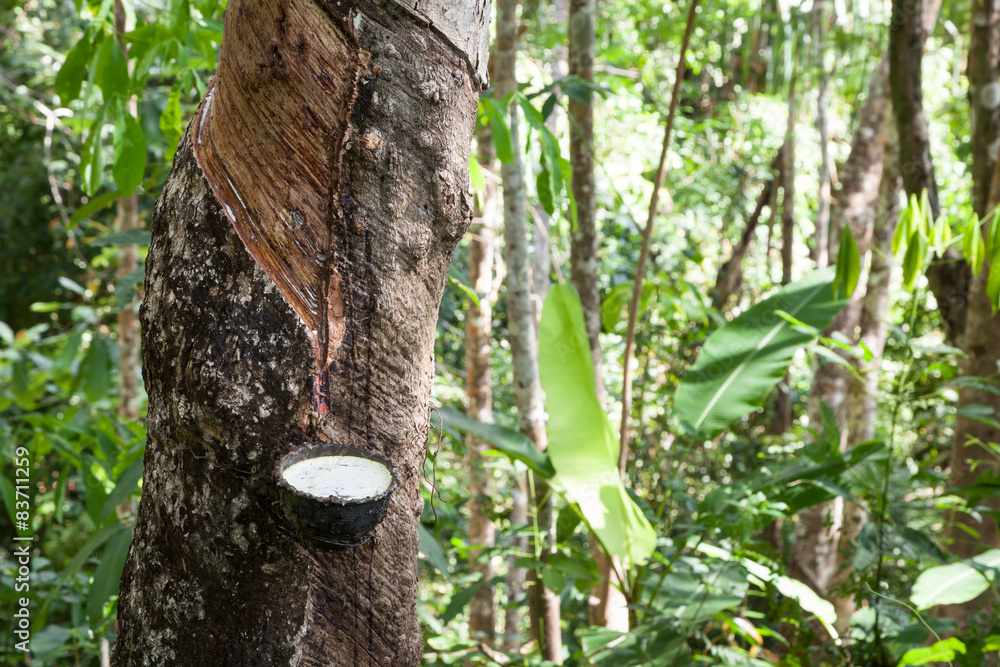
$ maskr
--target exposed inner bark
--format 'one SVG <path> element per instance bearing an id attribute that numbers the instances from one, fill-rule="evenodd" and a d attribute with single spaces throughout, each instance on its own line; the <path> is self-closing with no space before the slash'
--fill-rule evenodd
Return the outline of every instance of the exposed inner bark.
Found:
<path id="1" fill-rule="evenodd" d="M 358 90 L 358 80 L 369 55 L 359 49 L 350 21 L 352 13 L 328 16 L 322 5 L 309 0 L 292 0 L 288 4 L 273 2 L 241 4 L 239 20 L 227 22 L 228 37 L 220 53 L 218 70 L 194 119 L 194 151 L 206 179 L 251 255 L 259 262 L 315 338 L 318 370 L 325 370 L 344 336 L 344 295 L 339 286 L 345 258 L 335 247 L 345 215 L 340 198 L 343 154 L 350 130 L 349 119 Z M 383 138 L 372 131 L 357 142 L 376 150 Z"/>
<path id="2" fill-rule="evenodd" d="M 143 500 L 122 586 L 119 635 L 114 658 L 117 665 L 417 665 L 422 651 L 416 612 L 417 523 L 422 506 L 418 481 L 426 434 L 437 310 L 453 248 L 471 220 L 467 159 L 481 83 L 476 71 L 477 54 L 466 53 L 421 15 L 393 2 L 311 4 L 300 0 L 230 1 L 219 69 L 205 113 L 189 129 L 154 213 L 142 319 L 149 427 Z M 276 506 L 275 462 L 290 449 L 317 439 L 359 446 L 394 459 L 400 482 L 376 538 L 359 548 L 320 553 L 300 543 Z M 329 413 L 318 417 L 311 406 L 309 380 L 321 327 L 338 332 L 339 347 L 328 346 Z M 485 38 L 486 6 L 475 1 L 456 14 L 473 16 L 462 34 Z M 299 279 L 322 277 L 322 266 L 330 269 L 329 291 L 287 292 Z M 274 265 L 255 261 L 271 243 L 283 244 Z M 208 183 L 192 155 L 200 130 Z M 353 93 L 326 78 L 357 81 Z M 295 259 L 288 253 L 297 240 L 308 250 Z"/>

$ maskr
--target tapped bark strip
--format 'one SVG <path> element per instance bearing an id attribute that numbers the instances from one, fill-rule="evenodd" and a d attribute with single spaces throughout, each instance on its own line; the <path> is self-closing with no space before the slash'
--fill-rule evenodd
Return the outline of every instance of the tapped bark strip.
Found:
<path id="1" fill-rule="evenodd" d="M 243 4 L 239 12 L 227 12 L 225 29 L 229 37 L 220 50 L 218 70 L 194 119 L 198 131 L 192 137 L 195 156 L 210 186 L 246 247 L 273 280 L 315 339 L 317 370 L 325 371 L 344 334 L 344 297 L 340 290 L 336 262 L 335 229 L 344 212 L 340 209 L 341 163 L 350 131 L 349 117 L 358 93 L 358 81 L 370 55 L 359 48 L 352 26 L 341 17 L 332 22 L 320 4 L 309 0 L 291 0 L 286 4 L 274 2 Z"/>
<path id="2" fill-rule="evenodd" d="M 199 115 L 188 129 L 154 213 L 142 318 L 144 368 L 149 398 L 149 426 L 142 502 L 122 585 L 114 665 L 418 665 L 422 647 L 416 615 L 419 489 L 438 309 L 453 249 L 471 220 L 467 162 L 482 81 L 476 74 L 477 53 L 460 51 L 441 31 L 458 27 L 432 21 L 389 0 L 312 6 L 299 0 L 231 0 L 226 13 L 222 65 Z M 318 552 L 301 543 L 276 504 L 275 466 L 282 454 L 317 439 L 366 447 L 394 459 L 400 478 L 386 517 L 368 545 L 339 552 Z M 318 252 L 312 263 L 294 264 L 300 275 L 315 276 L 332 254 L 342 297 L 342 340 L 329 357 L 328 415 L 316 416 L 311 397 L 319 327 L 303 326 L 302 304 L 318 305 L 321 292 L 286 296 L 237 233 L 236 210 L 241 206 L 258 249 L 270 238 Z M 472 0 L 460 6 L 433 4 L 427 14 L 457 16 L 477 46 L 486 38 L 487 6 Z M 340 82 L 304 74 L 347 48 L 342 26 L 349 25 L 356 43 L 357 78 L 340 63 Z M 331 198 L 329 166 L 334 136 L 344 136 L 336 189 Z M 317 214 L 338 206 L 331 230 L 324 217 L 305 219 L 305 206 Z M 208 180 L 192 153 L 200 132 Z M 304 96 L 303 91 L 345 91 L 342 97 Z M 316 316 L 338 324 L 330 308 Z M 288 150 L 266 145 L 277 137 Z M 334 118 L 348 119 L 341 133 Z"/>

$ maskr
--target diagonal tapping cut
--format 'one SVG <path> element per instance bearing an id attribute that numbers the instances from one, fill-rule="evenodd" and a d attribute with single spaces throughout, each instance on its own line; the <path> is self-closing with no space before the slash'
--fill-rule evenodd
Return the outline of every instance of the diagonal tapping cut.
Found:
<path id="1" fill-rule="evenodd" d="M 217 72 L 194 119 L 195 132 L 190 134 L 196 159 L 206 179 L 247 250 L 268 275 L 307 328 L 315 349 L 314 395 L 316 410 L 322 415 L 329 410 L 327 373 L 346 330 L 345 301 L 338 264 L 336 231 L 345 216 L 340 204 L 343 151 L 351 133 L 350 117 L 357 95 L 359 77 L 368 65 L 369 55 L 358 46 L 350 20 L 341 19 L 313 0 L 272 0 L 258 3 L 240 3 L 239 11 L 227 12 L 225 30 L 229 35 L 220 52 Z"/>

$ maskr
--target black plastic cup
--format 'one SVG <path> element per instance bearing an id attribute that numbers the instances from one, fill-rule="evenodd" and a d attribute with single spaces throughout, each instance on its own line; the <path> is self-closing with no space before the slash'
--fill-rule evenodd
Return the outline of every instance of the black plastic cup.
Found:
<path id="1" fill-rule="evenodd" d="M 392 461 L 378 453 L 352 446 L 321 443 L 295 449 L 280 459 L 276 468 L 276 478 L 280 500 L 286 518 L 299 535 L 314 546 L 329 550 L 336 550 L 363 545 L 370 539 L 371 535 L 387 514 L 390 498 L 398 484 L 396 467 Z M 344 457 L 369 459 L 385 466 L 390 473 L 391 481 L 387 489 L 374 496 L 365 498 L 319 497 L 295 488 L 285 479 L 283 472 L 294 464 L 318 457 Z"/>

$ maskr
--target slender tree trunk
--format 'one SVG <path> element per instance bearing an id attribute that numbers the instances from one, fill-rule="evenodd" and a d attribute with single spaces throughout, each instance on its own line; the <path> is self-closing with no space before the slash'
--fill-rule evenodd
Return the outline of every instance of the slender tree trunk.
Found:
<path id="1" fill-rule="evenodd" d="M 883 181 L 884 164 L 900 158 L 885 155 L 885 138 L 887 130 L 887 108 L 890 98 L 890 55 L 887 51 L 883 56 L 872 75 L 865 104 L 861 110 L 848 159 L 841 171 L 841 186 L 833 209 L 829 242 L 831 255 L 835 253 L 844 229 L 851 229 L 863 258 L 870 246 L 876 216 L 897 217 L 891 210 L 883 211 L 881 207 L 892 205 L 893 183 Z M 810 585 L 821 595 L 830 596 L 843 615 L 854 602 L 839 592 L 830 592 L 835 580 L 849 576 L 841 570 L 845 561 L 838 551 L 852 544 L 864 518 L 854 506 L 847 506 L 841 497 L 827 503 L 806 509 L 799 514 L 790 568 L 794 575 Z M 812 428 L 818 428 L 822 421 L 822 406 L 826 405 L 834 414 L 841 431 L 840 449 L 845 452 L 849 442 L 847 397 L 850 389 L 850 376 L 842 366 L 825 362 L 816 368 L 809 399 L 808 414 Z M 853 339 L 863 316 L 863 293 L 858 289 L 827 330 L 827 336 L 838 332 Z M 924 21 L 932 22 L 937 10 L 929 5 L 925 10 Z"/>
<path id="2" fill-rule="evenodd" d="M 514 158 L 501 166 L 503 186 L 505 259 L 507 266 L 507 305 L 508 327 L 512 354 L 515 402 L 518 410 L 519 429 L 542 451 L 547 447 L 543 394 L 538 371 L 538 347 L 535 322 L 535 312 L 531 295 L 531 282 L 524 174 L 520 151 L 519 126 L 516 101 L 510 104 L 509 128 L 514 149 Z M 497 36 L 494 49 L 497 95 L 503 97 L 518 90 L 515 76 L 517 20 L 517 0 L 500 0 L 497 4 Z M 559 598 L 536 577 L 533 585 L 539 620 L 538 638 L 544 659 L 560 663 L 562 650 Z M 549 488 L 539 477 L 534 482 L 539 542 L 537 546 L 542 560 L 546 560 L 554 545 L 554 520 Z"/>
<path id="3" fill-rule="evenodd" d="M 861 111 L 858 124 L 852 139 L 852 149 L 841 173 L 842 178 L 836 206 L 831 211 L 832 222 L 828 241 L 831 256 L 836 253 L 843 230 L 850 227 L 863 257 L 868 248 L 883 169 L 885 110 L 888 99 L 887 62 L 884 57 L 873 73 L 866 102 Z M 844 500 L 838 497 L 829 502 L 804 509 L 797 517 L 789 567 L 793 576 L 808 584 L 821 595 L 828 595 L 837 573 L 838 558 L 837 549 L 841 537 L 844 515 Z M 842 432 L 846 421 L 846 401 L 849 377 L 841 366 L 831 363 L 821 363 L 815 367 L 807 410 L 810 427 L 817 431 L 822 423 L 822 406 L 826 405 L 835 415 Z M 837 331 L 852 338 L 861 316 L 862 291 L 857 290 L 826 331 L 827 336 Z M 844 450 L 846 442 L 842 436 L 839 447 Z"/>
<path id="4" fill-rule="evenodd" d="M 775 171 L 773 183 L 770 194 L 770 198 L 767 205 L 769 209 L 767 227 L 766 250 L 765 266 L 768 279 L 773 275 L 773 266 L 772 250 L 774 247 L 774 230 L 778 212 L 778 195 L 780 191 L 781 175 L 781 171 L 783 167 L 783 156 L 782 160 L 778 162 Z"/>
<path id="5" fill-rule="evenodd" d="M 535 229 L 532 240 L 531 290 L 533 299 L 536 334 L 550 282 L 551 252 L 550 234 L 551 218 L 540 205 L 535 212 Z M 519 555 L 527 551 L 529 540 L 520 536 L 516 541 L 516 551 L 509 557 L 507 582 L 508 594 L 508 604 L 505 614 L 505 634 L 504 645 L 507 650 L 514 651 L 521 646 L 520 625 L 523 610 L 521 604 L 512 602 L 521 600 L 527 573 L 524 567 L 517 565 Z M 529 508 L 526 477 L 515 481 L 512 491 L 512 506 L 510 518 L 511 525 L 523 525 L 527 522 Z M 567 74 L 566 47 L 557 44 L 553 49 L 552 74 L 554 80 L 561 80 Z M 535 595 L 529 598 L 532 633 L 537 636 L 539 623 Z M 565 19 L 567 9 L 564 0 L 554 0 L 555 21 L 559 23 Z M 557 105 L 545 123 L 553 133 L 557 133 L 558 109 Z"/>
<path id="6" fill-rule="evenodd" d="M 482 423 L 493 423 L 490 367 L 493 288 L 493 265 L 497 211 L 497 187 L 492 179 L 487 181 L 470 228 L 469 257 L 469 282 L 479 297 L 479 305 L 469 299 L 466 316 L 466 391 L 468 399 L 467 414 Z M 484 464 L 483 454 L 490 446 L 472 436 L 466 436 L 468 470 L 471 476 L 470 489 L 468 543 L 492 548 L 495 543 L 495 528 L 490 517 L 494 488 L 490 480 L 490 470 Z M 495 634 L 495 607 L 493 586 L 483 585 L 470 602 L 469 636 L 492 642 Z M 493 172 L 495 157 L 491 129 L 488 125 L 478 129 L 476 138 L 479 164 L 484 172 Z M 469 555 L 471 562 L 470 571 L 480 573 L 483 582 L 493 579 L 493 567 L 488 558 L 483 558 L 479 549 L 471 549 Z"/>
<path id="7" fill-rule="evenodd" d="M 796 89 L 796 79 L 794 74 L 789 84 L 788 99 L 788 115 L 785 139 L 782 149 L 783 164 L 782 179 L 783 200 L 782 205 L 782 285 L 791 283 L 794 251 L 795 202 L 795 129 L 797 110 Z"/>
<path id="8" fill-rule="evenodd" d="M 899 215 L 899 197 L 901 182 L 899 171 L 898 136 L 894 123 L 884 123 L 885 145 L 880 190 L 876 205 L 867 282 L 861 311 L 859 340 L 871 351 L 872 357 L 870 361 L 854 358 L 852 362 L 862 378 L 862 382 L 850 382 L 847 399 L 847 448 L 875 438 L 878 409 L 878 394 L 883 354 L 888 330 L 887 320 L 890 301 L 889 288 L 894 261 L 892 241 Z M 854 576 L 849 564 L 856 549 L 856 540 L 867 518 L 864 508 L 844 501 L 835 576 L 830 598 L 837 612 L 837 629 L 842 633 L 847 631 L 850 619 L 857 609 L 856 599 L 851 590 Z"/>
<path id="9" fill-rule="evenodd" d="M 852 139 L 852 149 L 842 171 L 842 186 L 838 194 L 837 206 L 833 209 L 830 239 L 831 248 L 838 247 L 843 230 L 849 227 L 858 245 L 859 252 L 864 258 L 870 244 L 882 178 L 884 155 L 886 106 L 888 102 L 888 64 L 884 58 L 873 73 L 866 101 L 861 111 L 858 124 Z M 843 367 L 833 363 L 824 363 L 817 367 L 809 399 L 808 413 L 811 427 L 816 428 L 821 422 L 821 405 L 825 404 L 837 417 L 837 422 L 842 428 L 846 423 L 846 399 L 850 375 Z M 861 318 L 863 291 L 857 290 L 827 330 L 827 336 L 836 331 L 852 338 Z"/>
<path id="10" fill-rule="evenodd" d="M 781 171 L 782 181 L 782 246 L 781 250 L 782 268 L 781 284 L 786 285 L 791 283 L 794 257 L 795 205 L 795 154 L 794 137 L 796 116 L 795 79 L 794 74 L 789 84 L 788 101 L 788 115 L 785 139 L 782 149 L 783 166 Z M 774 406 L 775 413 L 768 432 L 774 434 L 786 433 L 791 428 L 791 401 L 790 374 L 786 373 L 784 380 L 776 387 Z"/>
<path id="11" fill-rule="evenodd" d="M 889 49 L 891 95 L 900 138 L 900 159 L 903 182 L 908 194 L 914 193 L 918 195 L 926 189 L 936 219 L 939 210 L 938 195 L 930 153 L 928 125 L 922 102 L 922 65 L 923 43 L 926 31 L 922 19 L 928 0 L 893 0 Z"/>
<path id="12" fill-rule="evenodd" d="M 737 293 L 742 283 L 742 263 L 754 238 L 764 207 L 772 202 L 772 195 L 778 188 L 777 181 L 780 175 L 780 166 L 783 162 L 783 152 L 780 148 L 770 166 L 769 178 L 765 182 L 756 202 L 755 207 L 747 221 L 740 239 L 732 251 L 730 258 L 723 263 L 719 270 L 715 287 L 713 291 L 713 305 L 718 309 L 724 308 L 730 297 Z"/>
<path id="13" fill-rule="evenodd" d="M 593 105 L 570 98 L 568 103 L 570 123 L 570 153 L 572 169 L 572 189 L 576 201 L 577 219 L 571 234 L 571 281 L 580 296 L 595 375 L 596 386 L 599 400 L 603 404 L 605 399 L 602 372 L 602 355 L 599 338 L 601 327 L 601 305 L 598 285 L 599 241 L 596 223 L 596 211 L 594 137 L 594 118 Z M 569 73 L 592 83 L 595 34 L 595 0 L 570 0 L 569 27 Z"/>
<path id="14" fill-rule="evenodd" d="M 603 406 L 606 400 L 602 368 L 602 352 L 599 339 L 601 327 L 601 307 L 598 283 L 599 241 L 596 218 L 594 135 L 594 117 L 592 101 L 583 102 L 571 98 L 568 103 L 570 124 L 570 156 L 572 168 L 572 186 L 577 208 L 577 219 L 571 233 L 571 281 L 580 296 L 591 354 L 598 400 Z M 591 554 L 601 573 L 602 581 L 592 591 L 589 606 L 590 623 L 625 632 L 629 626 L 627 600 L 619 587 L 617 572 L 592 535 L 590 539 Z M 569 55 L 569 73 L 587 81 L 593 81 L 593 66 L 595 43 L 595 0 L 570 0 L 568 27 Z"/>
<path id="15" fill-rule="evenodd" d="M 853 134 L 851 152 L 841 171 L 841 185 L 832 214 L 830 241 L 831 254 L 835 253 L 844 229 L 850 228 L 863 258 L 871 243 L 874 223 L 891 185 L 882 181 L 886 159 L 885 144 L 889 98 L 889 58 L 885 54 L 872 74 L 865 103 L 860 112 L 857 126 Z M 845 505 L 841 497 L 826 503 L 806 509 L 799 513 L 792 555 L 792 570 L 796 577 L 810 584 L 820 595 L 837 597 L 831 593 L 842 560 L 838 558 L 838 546 L 850 543 L 855 537 L 844 531 L 845 521 L 852 519 L 853 510 Z M 841 432 L 840 449 L 845 452 L 849 442 L 848 431 L 847 399 L 851 383 L 850 375 L 842 366 L 827 362 L 816 366 L 807 410 L 810 424 L 816 430 L 822 422 L 822 405 L 833 412 Z M 864 293 L 859 288 L 824 333 L 829 336 L 836 332 L 853 339 L 862 318 Z M 836 350 L 847 362 L 853 359 Z"/>
<path id="16" fill-rule="evenodd" d="M 508 558 L 507 595 L 507 607 L 505 611 L 503 649 L 516 652 L 522 644 L 523 636 L 521 628 L 525 599 L 525 586 L 527 579 L 527 572 L 525 568 L 517 565 L 517 559 L 528 551 L 528 538 L 517 537 L 514 546 L 516 551 Z M 511 527 L 525 526 L 528 522 L 528 511 L 529 505 L 527 487 L 524 476 L 516 478 L 510 495 L 512 508 L 509 517 Z"/>
<path id="17" fill-rule="evenodd" d="M 138 316 L 134 297 L 126 303 L 122 303 L 118 316 L 119 369 L 120 377 L 118 414 L 128 419 L 136 419 L 138 415 L 138 394 L 140 363 L 139 359 Z M 138 229 L 137 195 L 133 194 L 119 199 L 117 204 L 119 225 L 119 231 L 124 232 Z M 138 267 L 137 245 L 132 244 L 120 247 L 117 276 L 123 278 L 133 273 Z"/>
<path id="18" fill-rule="evenodd" d="M 932 219 L 936 219 L 940 212 L 933 166 L 930 155 L 928 125 L 922 102 L 922 78 L 921 67 L 924 41 L 933 28 L 942 0 L 893 0 L 889 47 L 891 97 L 900 140 L 900 163 L 904 189 L 908 197 L 919 196 L 926 189 L 932 211 Z M 926 273 L 930 289 L 934 293 L 948 342 L 957 344 L 965 328 L 971 272 L 968 266 L 952 248 L 945 255 L 946 262 L 936 261 L 929 266 Z"/>
<path id="19" fill-rule="evenodd" d="M 392 2 L 315 3 L 232 0 L 228 8 L 218 70 L 195 121 L 189 128 L 154 212 L 142 318 L 144 369 L 149 398 L 149 426 L 142 502 L 121 589 L 116 665 L 418 665 L 422 651 L 416 611 L 420 465 L 424 458 L 437 312 L 452 252 L 471 218 L 467 159 L 484 72 L 488 11 L 482 3 L 431 3 L 420 13 Z M 400 481 L 376 537 L 360 547 L 324 552 L 303 544 L 277 504 L 276 462 L 292 448 L 321 440 L 352 444 L 393 458 Z M 295 270 L 315 269 L 323 283 L 294 277 L 302 292 L 286 292 L 291 280 L 266 253 L 289 237 L 305 249 Z M 312 390 L 320 349 L 326 349 L 329 391 L 314 398 Z M 322 326 L 304 326 L 308 314 Z"/>
<path id="20" fill-rule="evenodd" d="M 973 157 L 973 202 L 977 215 L 987 220 L 983 225 L 983 234 L 988 229 L 989 213 L 1000 200 L 1000 165 L 988 147 L 997 145 L 1000 122 L 1000 63 L 997 58 L 1000 47 L 1000 1 L 984 0 L 973 4 L 969 64 Z M 1000 353 L 1000 341 L 996 334 L 1000 318 L 994 314 L 985 289 L 989 266 L 984 266 L 980 274 L 972 279 L 966 321 L 961 346 L 966 353 L 960 362 L 962 375 L 996 377 Z M 997 473 L 997 462 L 982 444 L 1000 442 L 1000 429 L 963 416 L 957 416 L 952 441 L 950 487 L 972 486 L 980 475 Z M 967 513 L 955 510 L 949 513 L 946 531 L 949 551 L 962 558 L 973 556 L 984 549 L 1000 547 L 1000 538 L 995 520 L 985 512 L 981 521 Z M 958 408 L 979 404 L 991 407 L 994 414 L 1000 414 L 1000 398 L 991 392 L 963 386 L 959 394 Z M 965 604 L 946 607 L 946 614 L 958 620 L 961 628 L 967 627 L 975 613 L 985 606 L 990 594 L 985 594 L 978 599 Z M 1000 508 L 1000 503 L 993 497 L 980 502 L 996 510 Z"/>
<path id="21" fill-rule="evenodd" d="M 536 304 L 536 330 L 541 317 L 541 312 L 550 283 L 551 265 L 551 250 L 550 235 L 551 219 L 542 206 L 538 206 L 533 238 L 532 289 Z M 565 44 L 557 43 L 553 48 L 553 56 L 551 64 L 551 73 L 554 81 L 558 81 L 566 77 L 569 72 L 567 56 L 568 50 Z M 556 25 L 564 24 L 567 20 L 569 8 L 566 0 L 553 0 L 553 19 Z M 554 135 L 558 135 L 559 115 L 560 106 L 556 104 L 546 121 L 547 127 Z M 558 87 L 552 92 L 558 96 L 559 92 Z"/>
<path id="22" fill-rule="evenodd" d="M 815 223 L 814 239 L 815 243 L 814 253 L 817 269 L 828 266 L 830 254 L 829 234 L 831 203 L 831 171 L 829 149 L 829 127 L 828 116 L 830 100 L 830 74 L 826 71 L 825 58 L 825 47 L 824 4 L 823 0 L 814 0 L 811 18 L 811 31 L 815 38 L 816 58 L 821 73 L 817 104 L 816 126 L 819 136 L 820 156 L 818 205 Z"/>
<path id="23" fill-rule="evenodd" d="M 972 3 L 968 68 L 970 109 L 973 188 L 973 208 L 978 216 L 983 219 L 988 214 L 990 193 L 996 159 L 996 151 L 991 151 L 992 142 L 996 141 L 1000 124 L 1000 85 L 997 81 L 1000 75 L 1000 4 L 997 0 L 977 0 Z"/>
<path id="24" fill-rule="evenodd" d="M 128 419 L 136 419 L 138 415 L 138 394 L 140 363 L 139 359 L 138 318 L 134 297 L 127 303 L 122 303 L 118 318 L 119 371 L 120 377 L 118 414 Z M 120 198 L 117 203 L 118 229 L 121 233 L 138 229 L 138 197 L 134 192 L 126 197 Z M 136 244 L 129 244 L 120 247 L 117 274 L 117 278 L 123 278 L 131 274 L 138 268 L 138 250 Z M 119 43 L 124 53 L 128 53 L 129 45 L 125 43 L 124 36 L 126 29 L 126 15 L 121 0 L 114 0 L 114 19 Z M 135 97 L 128 100 L 129 111 L 135 116 L 137 107 Z M 133 504 L 129 500 L 126 505 L 131 508 Z"/>

